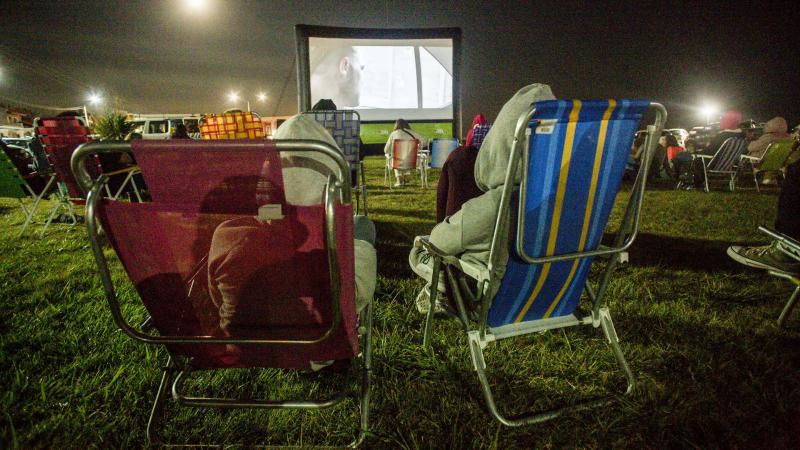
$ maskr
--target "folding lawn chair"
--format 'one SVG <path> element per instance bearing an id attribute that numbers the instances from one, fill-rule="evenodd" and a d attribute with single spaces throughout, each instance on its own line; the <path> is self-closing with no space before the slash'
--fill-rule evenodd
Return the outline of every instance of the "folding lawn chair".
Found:
<path id="1" fill-rule="evenodd" d="M 353 184 L 358 184 L 356 191 L 356 212 L 363 209 L 364 215 L 368 215 L 367 196 L 363 162 L 360 158 L 360 114 L 354 110 L 311 110 L 303 113 L 311 116 L 321 125 L 329 131 L 347 160 L 353 175 Z M 363 200 L 363 208 L 361 204 Z"/>
<path id="2" fill-rule="evenodd" d="M 752 174 L 757 192 L 760 192 L 758 176 L 768 173 L 777 173 L 783 178 L 783 171 L 786 161 L 790 154 L 794 141 L 788 139 L 774 142 L 769 145 L 762 156 L 759 158 L 744 154 L 740 155 L 739 168 L 739 173 L 737 173 L 737 180 L 740 173 L 744 173 L 748 171 Z M 757 167 L 758 171 L 752 170 Z"/>
<path id="3" fill-rule="evenodd" d="M 490 413 L 505 426 L 516 426 L 548 420 L 566 412 L 602 405 L 610 399 L 597 400 L 509 419 L 498 411 L 485 371 L 486 367 L 483 350 L 491 342 L 533 333 L 579 325 L 589 325 L 602 329 L 627 380 L 627 395 L 636 383 L 619 346 L 619 340 L 604 300 L 609 281 L 617 263 L 632 244 L 636 235 L 648 168 L 666 118 L 666 111 L 660 104 L 639 100 L 598 101 L 554 100 L 535 103 L 518 121 L 492 240 L 488 266 L 484 267 L 442 253 L 426 240 L 422 242 L 433 257 L 433 286 L 437 286 L 442 266 L 452 292 L 459 318 L 464 328 L 473 363 Z M 648 127 L 647 150 L 644 162 L 635 182 L 613 247 L 601 246 L 600 242 L 619 188 L 633 137 L 643 113 L 649 106 L 656 110 L 656 123 Z M 597 290 L 592 288 L 587 278 L 593 259 L 599 256 L 609 257 Z M 429 345 L 438 289 L 432 289 L 430 306 L 425 324 L 423 343 Z M 504 276 L 499 277 L 497 269 L 501 263 L 501 246 L 509 245 L 510 254 Z M 584 289 L 591 302 L 591 310 L 585 313 L 576 308 Z M 523 178 L 518 190 L 512 183 L 521 159 L 523 166 Z M 503 223 L 516 223 L 516 236 L 503 236 Z M 516 205 L 518 219 L 511 216 Z M 478 289 L 470 289 L 474 281 Z"/>
<path id="4" fill-rule="evenodd" d="M 714 175 L 728 177 L 729 181 L 728 185 L 731 192 L 735 191 L 735 181 L 738 171 L 737 164 L 741 155 L 747 152 L 747 147 L 748 141 L 742 137 L 732 137 L 725 140 L 713 155 L 693 154 L 694 162 L 702 164 L 704 179 L 704 190 L 709 193 L 709 176 Z"/>
<path id="5" fill-rule="evenodd" d="M 491 128 L 492 124 L 484 124 L 482 125 L 477 125 L 473 128 L 473 132 L 471 145 L 479 150 L 483 141 Z"/>
<path id="6" fill-rule="evenodd" d="M 200 119 L 200 130 L 201 138 L 207 140 L 240 139 L 265 139 L 266 137 L 264 126 L 258 114 L 251 112 L 244 112 L 237 110 L 229 110 L 220 115 L 213 114 L 205 115 Z"/>
<path id="7" fill-rule="evenodd" d="M 778 327 L 783 327 L 786 321 L 793 310 L 800 295 L 800 274 L 795 274 L 777 271 L 767 270 L 770 275 L 785 279 L 796 286 L 783 309 L 777 321 Z M 772 229 L 761 226 L 758 231 L 763 232 L 778 242 L 778 248 L 787 255 L 795 260 L 800 261 L 800 242 Z"/>
<path id="8" fill-rule="evenodd" d="M 392 170 L 410 171 L 419 169 L 418 164 L 420 141 L 416 139 L 410 139 L 408 140 L 395 140 L 393 143 L 393 149 L 392 158 L 387 158 L 387 163 L 384 174 L 384 183 L 391 187 L 391 174 Z"/>
<path id="9" fill-rule="evenodd" d="M 17 168 L 8 156 L 2 151 L 0 151 L 0 197 L 15 198 L 19 201 L 19 205 L 25 215 L 25 219 L 17 237 L 21 237 L 33 219 L 33 217 L 42 199 L 50 190 L 54 182 L 54 176 L 50 177 L 41 193 L 37 195 L 20 173 Z M 32 197 L 33 201 L 31 206 L 26 206 L 24 199 Z"/>
<path id="10" fill-rule="evenodd" d="M 436 138 L 431 141 L 430 147 L 431 147 L 430 167 L 432 168 L 441 169 L 449 156 L 459 145 L 458 139 L 454 138 Z"/>
<path id="11" fill-rule="evenodd" d="M 92 143 L 79 147 L 72 160 L 73 171 L 87 193 L 87 223 L 89 238 L 115 324 L 134 339 L 150 344 L 164 345 L 169 355 L 148 424 L 147 436 L 154 443 L 168 394 L 180 405 L 204 408 L 321 409 L 339 404 L 349 391 L 349 377 L 342 390 L 330 398 L 319 400 L 270 400 L 207 398 L 184 393 L 184 378 L 196 371 L 235 368 L 275 368 L 294 370 L 313 368 L 317 361 L 358 360 L 361 378 L 359 435 L 352 445 L 361 444 L 368 430 L 371 347 L 371 301 L 360 314 L 356 313 L 352 209 L 349 169 L 340 152 L 329 145 L 315 141 L 138 141 L 131 143 Z M 329 177 L 322 204 L 296 207 L 286 204 L 279 155 L 280 151 L 315 152 L 331 157 L 339 171 Z M 84 163 L 91 155 L 133 151 L 151 194 L 152 202 L 132 203 L 99 198 L 107 176 L 93 180 Z M 137 330 L 123 317 L 98 234 L 97 218 L 148 312 L 158 335 Z M 359 351 L 359 332 L 363 340 Z"/>
<path id="12" fill-rule="evenodd" d="M 58 184 L 56 192 L 56 203 L 51 210 L 39 236 L 43 236 L 55 216 L 62 210 L 71 218 L 73 226 L 78 222 L 73 205 L 80 205 L 84 203 L 81 191 L 70 170 L 70 159 L 73 153 L 78 146 L 89 141 L 89 131 L 79 118 L 68 116 L 64 117 L 45 118 L 37 119 L 37 132 L 46 153 L 55 178 Z M 96 161 L 86 162 L 92 166 L 93 173 L 97 172 Z"/>

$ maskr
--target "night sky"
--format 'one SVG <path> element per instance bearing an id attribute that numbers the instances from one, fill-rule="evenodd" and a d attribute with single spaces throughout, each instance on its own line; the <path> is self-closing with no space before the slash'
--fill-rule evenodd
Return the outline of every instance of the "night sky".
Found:
<path id="1" fill-rule="evenodd" d="M 205 13 L 189 10 L 184 0 L 3 2 L 0 8 L 0 102 L 68 106 L 84 104 L 90 91 L 101 91 L 108 105 L 115 96 L 120 107 L 132 112 L 219 112 L 232 106 L 225 96 L 232 89 L 251 99 L 253 109 L 264 115 L 290 115 L 297 111 L 293 26 L 300 23 L 333 26 L 381 28 L 436 27 L 461 27 L 463 34 L 462 104 L 465 123 L 478 111 L 494 117 L 502 105 L 519 87 L 536 81 L 550 84 L 557 98 L 642 97 L 665 103 L 670 113 L 669 127 L 689 127 L 705 123 L 697 109 L 705 102 L 742 111 L 745 117 L 763 121 L 780 114 L 787 118 L 791 128 L 800 121 L 800 10 L 796 2 L 739 4 L 734 2 L 672 5 L 638 2 L 603 3 L 462 1 L 458 2 L 382 1 L 246 1 L 211 0 Z M 261 90 L 270 96 L 265 105 L 254 99 Z"/>

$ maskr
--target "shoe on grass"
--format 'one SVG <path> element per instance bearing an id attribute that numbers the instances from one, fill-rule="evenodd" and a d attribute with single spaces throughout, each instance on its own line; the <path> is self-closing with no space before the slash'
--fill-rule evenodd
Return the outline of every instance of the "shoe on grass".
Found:
<path id="1" fill-rule="evenodd" d="M 749 247 L 737 246 L 730 246 L 727 250 L 727 254 L 733 259 L 738 262 L 751 267 L 787 273 L 800 273 L 800 262 L 792 258 L 784 253 L 779 246 L 779 243 L 776 241 L 769 245 Z"/>
<path id="2" fill-rule="evenodd" d="M 426 284 L 421 290 L 418 294 L 415 301 L 415 305 L 418 311 L 423 314 L 427 314 L 429 309 L 430 301 L 430 284 Z M 442 297 L 445 294 L 440 292 L 437 296 L 438 300 L 434 308 L 434 313 L 440 314 L 449 312 L 442 306 Z"/>

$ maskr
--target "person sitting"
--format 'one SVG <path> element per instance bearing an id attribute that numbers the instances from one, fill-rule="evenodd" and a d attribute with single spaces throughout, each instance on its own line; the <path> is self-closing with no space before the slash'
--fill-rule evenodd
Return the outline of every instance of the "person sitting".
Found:
<path id="1" fill-rule="evenodd" d="M 465 146 L 460 146 L 452 151 L 443 165 L 437 187 L 436 206 L 436 223 L 442 222 L 447 217 L 458 211 L 465 202 L 480 195 L 482 192 L 474 181 L 474 168 L 480 145 L 474 145 L 473 138 L 473 132 L 476 127 L 487 124 L 484 114 L 479 114 L 474 117 L 472 126 L 467 135 Z"/>
<path id="2" fill-rule="evenodd" d="M 474 168 L 475 181 L 482 194 L 463 203 L 460 209 L 436 225 L 430 233 L 430 242 L 447 255 L 459 256 L 463 260 L 487 266 L 492 237 L 510 155 L 514 140 L 515 129 L 520 116 L 527 111 L 534 102 L 555 99 L 549 86 L 544 84 L 532 84 L 522 88 L 502 107 L 493 126 L 487 135 L 478 153 Z M 417 296 L 416 307 L 422 312 L 427 311 L 429 303 L 429 286 L 433 272 L 430 255 L 422 248 L 421 237 L 416 237 L 409 256 L 409 263 L 413 271 L 428 283 Z M 501 263 L 492 269 L 500 276 L 504 273 L 507 260 L 507 253 L 500 256 Z M 508 234 L 509 221 L 507 217 L 501 223 L 501 233 Z M 520 165 L 514 179 L 515 184 L 521 181 L 522 168 Z M 440 276 L 438 290 L 444 292 L 444 278 Z M 500 252 L 507 252 L 506 246 L 500 246 Z"/>
<path id="3" fill-rule="evenodd" d="M 187 127 L 184 123 L 179 123 L 170 137 L 170 139 L 192 139 L 188 133 Z"/>
<path id="4" fill-rule="evenodd" d="M 705 180 L 703 171 L 703 167 L 701 163 L 694 164 L 694 158 L 690 152 L 680 152 L 673 160 L 674 171 L 681 181 L 678 187 L 685 185 L 687 189 L 702 188 Z M 743 137 L 742 131 L 739 127 L 741 120 L 741 113 L 734 110 L 729 110 L 720 119 L 720 131 L 711 141 L 706 151 L 702 151 L 698 154 L 714 155 L 725 142 L 728 139 L 732 137 Z"/>
<path id="5" fill-rule="evenodd" d="M 478 113 L 473 119 L 472 124 L 468 133 L 466 137 L 466 146 L 472 146 L 473 144 L 474 132 L 477 127 L 487 125 L 488 123 L 485 117 L 482 113 Z M 479 148 L 480 144 L 475 147 Z"/>
<path id="6" fill-rule="evenodd" d="M 281 159 L 285 193 L 287 203 L 294 205 L 314 205 L 322 202 L 328 175 L 339 169 L 331 159 L 318 153 L 298 152 L 281 152 Z M 354 242 L 357 301 L 360 310 L 372 297 L 375 289 L 377 265 L 377 258 L 375 249 L 376 231 L 374 223 L 365 216 L 358 215 L 354 217 Z M 310 116 L 301 113 L 288 119 L 279 127 L 274 136 L 275 140 L 292 139 L 302 139 L 323 141 L 340 150 L 330 133 Z"/>
<path id="7" fill-rule="evenodd" d="M 386 157 L 386 164 L 391 170 L 394 145 L 395 140 L 413 140 L 415 139 L 419 141 L 419 149 L 425 148 L 427 144 L 427 139 L 421 134 L 411 129 L 407 121 L 401 118 L 396 120 L 393 132 L 389 136 L 384 148 L 384 153 Z M 396 178 L 395 186 L 402 186 L 405 182 L 405 178 L 414 170 L 400 170 L 394 169 L 393 171 Z"/>
<path id="8" fill-rule="evenodd" d="M 763 134 L 758 138 L 749 143 L 747 149 L 748 155 L 757 158 L 762 158 L 766 151 L 769 145 L 778 140 L 789 138 L 788 129 L 788 125 L 786 121 L 783 117 L 774 117 L 764 124 Z M 766 177 L 761 182 L 765 184 L 769 184 L 771 179 Z M 757 174 L 759 164 L 754 164 L 753 169 Z"/>
<path id="9" fill-rule="evenodd" d="M 793 152 L 788 159 L 792 162 L 786 166 L 785 177 L 778 199 L 777 216 L 774 225 L 775 230 L 793 239 L 800 241 L 800 159 L 797 154 L 800 150 L 800 139 L 793 145 Z M 777 240 L 771 244 L 759 246 L 730 246 L 727 250 L 727 254 L 734 260 L 747 266 L 793 274 L 800 273 L 800 262 L 783 253 Z"/>

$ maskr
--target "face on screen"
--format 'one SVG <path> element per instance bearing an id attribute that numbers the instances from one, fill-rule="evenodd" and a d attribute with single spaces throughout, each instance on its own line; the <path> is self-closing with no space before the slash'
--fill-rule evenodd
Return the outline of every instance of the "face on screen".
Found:
<path id="1" fill-rule="evenodd" d="M 312 104 L 323 98 L 331 99 L 339 108 L 353 108 L 360 105 L 360 97 L 362 73 L 363 67 L 357 50 L 351 46 L 342 46 L 333 48 L 316 48 L 311 50 L 312 54 L 319 53 L 314 60 L 315 64 L 311 68 L 310 80 L 312 96 Z"/>
<path id="2" fill-rule="evenodd" d="M 452 69 L 452 41 L 448 39 L 355 39 L 309 38 L 310 95 L 311 105 L 322 99 L 331 99 L 338 108 L 358 109 L 362 120 L 394 120 L 399 117 L 412 120 L 427 119 L 451 119 L 453 82 Z"/>

